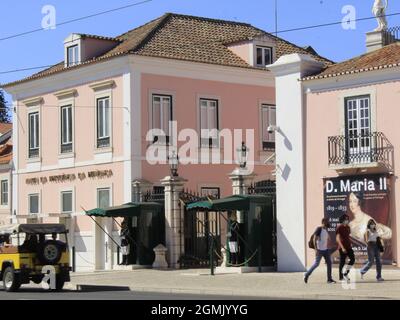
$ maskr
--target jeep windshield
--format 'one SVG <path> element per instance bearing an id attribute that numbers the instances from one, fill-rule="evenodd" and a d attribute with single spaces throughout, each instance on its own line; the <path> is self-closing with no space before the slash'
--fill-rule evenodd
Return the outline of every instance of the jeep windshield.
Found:
<path id="1" fill-rule="evenodd" d="M 11 225 L 0 226 L 0 235 L 10 235 L 22 233 L 31 234 L 66 234 L 68 231 L 63 224 L 13 224 Z"/>

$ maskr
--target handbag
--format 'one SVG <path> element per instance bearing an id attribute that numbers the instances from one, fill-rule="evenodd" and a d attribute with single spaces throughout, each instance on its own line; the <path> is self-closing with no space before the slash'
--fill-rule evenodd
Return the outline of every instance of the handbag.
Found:
<path id="1" fill-rule="evenodd" d="M 380 237 L 377 237 L 376 243 L 378 248 L 381 253 L 383 253 L 385 250 L 384 246 L 383 241 Z"/>

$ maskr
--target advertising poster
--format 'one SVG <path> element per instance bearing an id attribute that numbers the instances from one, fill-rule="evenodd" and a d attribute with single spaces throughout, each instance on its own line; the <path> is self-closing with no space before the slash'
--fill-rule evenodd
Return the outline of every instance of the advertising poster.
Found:
<path id="1" fill-rule="evenodd" d="M 387 175 L 381 174 L 377 175 L 368 175 L 326 178 L 324 180 L 324 214 L 329 220 L 331 225 L 329 231 L 330 236 L 333 241 L 336 237 L 335 232 L 339 223 L 339 219 L 343 214 L 347 214 L 350 218 L 351 240 L 356 259 L 356 263 L 364 263 L 367 259 L 367 247 L 364 238 L 368 222 L 372 218 L 377 224 L 377 229 L 380 236 L 384 241 L 385 245 L 385 251 L 382 256 L 383 263 L 388 264 L 392 264 L 392 231 L 390 209 L 390 181 Z M 339 254 L 337 250 L 333 256 L 333 262 L 338 262 Z"/>

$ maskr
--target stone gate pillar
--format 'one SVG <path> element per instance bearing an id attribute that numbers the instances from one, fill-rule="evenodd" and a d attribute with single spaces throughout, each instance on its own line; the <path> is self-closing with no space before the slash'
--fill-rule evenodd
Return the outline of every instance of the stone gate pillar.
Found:
<path id="1" fill-rule="evenodd" d="M 183 190 L 184 184 L 188 181 L 178 176 L 179 177 L 166 176 L 161 182 L 164 187 L 165 199 L 165 226 L 166 246 L 168 250 L 167 255 L 167 260 L 169 267 L 174 269 L 179 267 L 178 261 L 183 251 L 183 243 L 181 230 L 183 215 L 181 215 L 180 195 Z"/>
<path id="2" fill-rule="evenodd" d="M 233 195 L 244 195 L 248 194 L 248 189 L 256 176 L 257 175 L 253 173 L 249 173 L 246 169 L 238 168 L 232 172 L 229 176 L 232 182 L 232 189 Z"/>

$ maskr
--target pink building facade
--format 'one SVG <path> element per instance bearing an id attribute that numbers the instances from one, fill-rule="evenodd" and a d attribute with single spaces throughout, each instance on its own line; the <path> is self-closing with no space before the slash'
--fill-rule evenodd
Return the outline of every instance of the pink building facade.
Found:
<path id="1" fill-rule="evenodd" d="M 282 57 L 270 68 L 276 76 L 277 122 L 283 136 L 276 139 L 277 166 L 291 168 L 290 173 L 285 176 L 283 171 L 277 177 L 277 199 L 278 221 L 284 221 L 284 217 L 290 215 L 292 223 L 281 229 L 278 235 L 278 250 L 294 253 L 281 263 L 285 264 L 284 269 L 301 271 L 312 264 L 315 257 L 314 250 L 308 248 L 308 241 L 323 217 L 330 218 L 330 235 L 334 241 L 339 216 L 349 214 L 352 241 L 357 263 L 364 263 L 367 259 L 364 235 L 368 221 L 373 218 L 378 224 L 378 231 L 385 242 L 386 248 L 382 256 L 385 264 L 398 266 L 400 247 L 398 210 L 400 203 L 397 186 L 400 137 L 396 123 L 399 112 L 396 104 L 399 87 L 399 72 L 398 65 L 400 51 L 398 43 L 391 44 L 383 43 L 374 48 L 370 48 L 368 53 L 355 58 L 326 68 L 316 61 L 305 56 L 295 54 Z M 294 189 L 302 195 L 295 205 L 286 203 Z M 300 115 L 289 122 L 284 119 L 285 111 Z M 292 93 L 290 97 L 286 94 L 290 87 Z M 338 262 L 337 252 L 332 258 Z M 301 136 L 297 142 L 295 136 Z"/>
<path id="2" fill-rule="evenodd" d="M 284 53 L 297 52 L 308 54 L 305 50 L 246 24 L 168 14 L 119 37 L 113 38 L 74 34 L 67 38 L 64 45 L 65 61 L 32 77 L 3 86 L 13 97 L 15 110 L 13 131 L 14 157 L 12 218 L 14 222 L 64 222 L 70 230 L 70 246 L 75 248 L 77 271 L 115 269 L 117 262 L 116 245 L 104 234 L 103 229 L 118 240 L 119 227 L 110 219 L 96 218 L 96 224 L 84 212 L 92 208 L 113 206 L 137 200 L 137 194 L 162 187 L 161 179 L 170 175 L 166 155 L 161 163 L 152 164 L 147 151 L 154 146 L 168 155 L 172 146 L 178 149 L 180 158 L 179 175 L 188 181 L 184 187 L 202 195 L 228 196 L 232 194 L 232 182 L 228 175 L 237 167 L 236 150 L 244 140 L 251 151 L 248 161 L 256 178 L 254 182 L 274 179 L 274 163 L 265 162 L 274 154 L 275 134 L 267 131 L 268 127 L 275 124 L 275 78 L 265 67 Z M 190 153 L 181 152 L 190 136 L 195 143 Z M 198 134 L 203 130 L 217 130 L 217 136 L 203 138 Z M 165 135 L 149 134 L 150 128 L 162 130 Z M 220 163 L 210 163 L 210 156 L 221 156 Z M 180 137 L 182 130 L 189 130 L 193 135 Z M 328 65 L 330 61 L 315 55 L 316 59 Z M 202 38 L 204 48 L 193 42 Z M 188 28 L 192 30 L 189 37 Z"/>
<path id="3" fill-rule="evenodd" d="M 232 195 L 232 183 L 228 176 L 236 167 L 236 150 L 244 140 L 250 149 L 249 163 L 254 170 L 257 181 L 274 179 L 274 166 L 264 162 L 274 154 L 274 135 L 266 129 L 275 123 L 275 78 L 265 67 L 287 51 L 308 54 L 305 50 L 245 24 L 169 14 L 116 38 L 73 34 L 65 40 L 65 61 L 32 77 L 3 86 L 13 96 L 14 106 L 13 143 L 14 153 L 12 220 L 16 222 L 64 222 L 70 230 L 70 246 L 75 247 L 77 271 L 113 269 L 117 262 L 115 244 L 106 237 L 101 228 L 117 238 L 119 227 L 109 219 L 95 219 L 101 229 L 83 212 L 92 208 L 118 205 L 135 200 L 136 187 L 145 192 L 161 186 L 161 180 L 170 173 L 164 156 L 164 164 L 149 164 L 148 149 L 156 144 L 160 150 L 169 150 L 173 139 L 177 139 L 178 150 L 186 143 L 177 136 L 184 129 L 191 129 L 197 144 L 190 154 L 179 154 L 181 162 L 192 160 L 199 164 L 179 165 L 179 175 L 187 180 L 185 187 L 195 192 L 223 196 Z M 165 47 L 164 35 L 172 43 L 169 29 L 182 31 L 177 41 L 185 42 L 188 27 L 204 38 L 204 27 L 217 29 L 207 37 L 210 47 L 197 49 L 194 43 L 179 43 Z M 203 139 L 197 134 L 204 129 L 232 132 L 232 139 L 215 137 Z M 201 157 L 203 151 L 222 156 L 222 163 L 210 164 Z M 162 129 L 166 135 L 155 138 L 154 134 L 148 139 L 150 129 Z M 316 56 L 314 57 L 329 64 L 329 60 Z M 176 123 L 176 132 L 170 127 L 170 123 Z M 216 35 L 221 37 L 226 33 L 224 39 L 212 39 Z"/>

